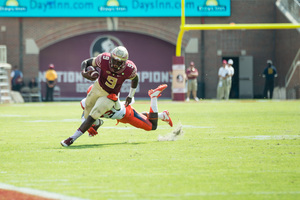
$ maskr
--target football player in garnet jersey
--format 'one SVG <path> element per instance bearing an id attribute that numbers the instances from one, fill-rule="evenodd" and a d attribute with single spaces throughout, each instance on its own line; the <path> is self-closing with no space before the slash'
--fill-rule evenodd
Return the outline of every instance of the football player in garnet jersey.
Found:
<path id="1" fill-rule="evenodd" d="M 115 106 L 113 106 L 111 110 L 107 111 L 104 115 L 100 116 L 102 118 L 115 119 L 119 122 L 124 123 L 128 123 L 137 128 L 143 129 L 146 131 L 157 130 L 157 123 L 158 119 L 167 122 L 173 128 L 173 124 L 168 111 L 166 110 L 160 113 L 158 111 L 157 99 L 161 94 L 164 89 L 168 87 L 165 83 L 156 88 L 157 89 L 152 89 L 148 91 L 148 95 L 150 96 L 151 100 L 150 112 L 145 112 L 141 113 L 136 110 L 130 105 L 126 107 L 125 106 L 124 102 L 117 101 Z M 94 136 L 98 134 L 97 130 L 92 127 L 88 131 L 90 136 Z M 80 103 L 82 108 L 85 109 L 85 104 L 86 98 L 84 98 Z M 150 119 L 151 113 L 155 113 L 158 117 Z M 103 124 L 103 120 L 97 119 L 100 125 L 99 127 Z M 87 93 L 89 93 L 93 86 L 92 84 L 89 88 Z M 65 144 L 62 140 L 62 146 L 70 146 Z M 85 120 L 84 115 L 82 118 L 83 122 Z M 77 136 L 70 136 L 74 138 Z M 73 142 L 76 140 L 74 139 Z"/>
<path id="2" fill-rule="evenodd" d="M 147 131 L 153 130 L 157 130 L 157 118 L 153 120 L 149 120 L 149 113 L 158 113 L 158 118 L 168 123 L 173 128 L 173 124 L 168 111 L 166 110 L 160 113 L 158 111 L 157 99 L 161 94 L 164 89 L 167 88 L 167 84 L 163 84 L 154 89 L 148 90 L 148 94 L 151 100 L 150 112 L 143 112 L 141 113 L 134 109 L 131 104 L 125 108 L 124 102 L 117 101 L 115 106 L 113 106 L 111 110 L 108 111 L 101 116 L 101 118 L 115 119 L 119 122 L 124 123 L 128 123 L 137 128 L 143 129 Z M 90 136 L 94 136 L 98 134 L 96 130 L 91 127 L 88 131 Z M 86 97 L 80 102 L 82 108 L 84 110 Z M 103 121 L 101 119 L 97 119 L 100 120 L 99 124 L 103 125 Z M 88 90 L 88 94 L 91 89 L 93 85 L 91 85 Z M 83 116 L 82 118 L 83 122 L 85 119 Z"/>
<path id="3" fill-rule="evenodd" d="M 98 118 L 113 107 L 118 99 L 117 96 L 123 83 L 127 79 L 131 79 L 131 86 L 130 91 L 125 101 L 126 108 L 131 102 L 136 90 L 139 80 L 137 73 L 137 69 L 135 65 L 132 61 L 128 60 L 129 55 L 127 50 L 124 46 L 119 46 L 114 48 L 111 53 L 104 53 L 100 54 L 96 57 L 90 58 L 82 62 L 81 66 L 82 72 L 81 72 L 83 77 L 90 80 L 95 81 L 92 89 L 86 98 L 86 106 L 84 110 L 84 114 L 85 120 L 76 131 L 73 136 L 61 141 L 61 146 L 70 146 L 74 141 L 91 127 L 95 122 L 95 127 L 100 126 Z M 98 80 L 94 79 L 86 69 L 89 66 L 93 66 L 99 73 Z M 150 116 L 150 118 L 155 118 L 155 116 Z"/>

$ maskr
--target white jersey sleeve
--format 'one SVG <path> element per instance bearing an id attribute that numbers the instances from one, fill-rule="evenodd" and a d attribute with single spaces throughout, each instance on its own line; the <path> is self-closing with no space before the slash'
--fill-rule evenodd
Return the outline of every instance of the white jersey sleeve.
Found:
<path id="1" fill-rule="evenodd" d="M 116 119 L 121 119 L 125 116 L 126 112 L 126 109 L 124 103 L 120 103 L 120 109 L 118 110 L 117 111 L 114 107 L 110 110 L 104 113 L 101 117 L 105 118 Z"/>

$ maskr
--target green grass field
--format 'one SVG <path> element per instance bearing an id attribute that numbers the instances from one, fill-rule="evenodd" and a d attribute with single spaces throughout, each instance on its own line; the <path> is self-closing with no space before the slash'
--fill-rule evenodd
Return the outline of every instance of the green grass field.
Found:
<path id="1" fill-rule="evenodd" d="M 81 123 L 80 116 L 82 111 L 78 102 L 7 104 L 0 105 L 0 183 L 46 191 L 84 199 L 122 199 L 223 199 L 237 200 L 244 199 L 276 199 L 285 200 L 300 199 L 300 101 L 254 101 L 250 100 L 232 101 L 220 101 L 208 100 L 197 103 L 192 101 L 188 103 L 161 100 L 159 104 L 159 111 L 169 109 L 174 125 L 173 129 L 164 122 L 160 121 L 157 131 L 146 132 L 123 124 L 116 125 L 116 121 L 106 119 L 100 134 L 92 138 L 86 134 L 79 138 L 72 146 L 65 148 L 60 145 L 60 141 L 72 135 Z M 170 133 L 181 122 L 185 134 L 175 141 L 157 141 L 159 135 L 164 136 Z M 133 106 L 139 111 L 148 111 L 150 101 L 137 101 Z"/>

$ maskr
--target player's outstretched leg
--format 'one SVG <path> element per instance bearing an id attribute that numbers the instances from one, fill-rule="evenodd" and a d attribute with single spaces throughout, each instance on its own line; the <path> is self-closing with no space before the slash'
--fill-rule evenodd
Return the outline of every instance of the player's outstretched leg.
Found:
<path id="1" fill-rule="evenodd" d="M 83 130 L 82 132 L 80 128 L 74 133 L 74 135 L 70 137 L 65 140 L 61 141 L 60 144 L 65 147 L 67 147 L 73 144 L 76 139 L 82 135 L 83 135 Z M 97 129 L 103 124 L 103 120 L 99 119 L 96 120 L 96 121 L 98 120 L 99 122 L 99 123 L 95 125 L 93 124 L 88 130 L 90 136 L 93 136 L 97 134 L 98 134 Z M 89 131 L 92 127 L 93 132 L 92 132 L 94 135 L 91 135 L 90 131 Z"/>
<path id="2" fill-rule="evenodd" d="M 166 88 L 168 87 L 167 84 L 163 84 L 159 86 L 155 89 L 152 89 L 148 91 L 148 95 L 150 96 L 150 98 L 158 97 L 161 96 L 161 92 Z"/>
<path id="3" fill-rule="evenodd" d="M 99 127 L 103 125 L 104 121 L 101 119 L 97 119 L 96 122 L 97 120 L 97 124 L 93 124 L 88 130 L 89 136 L 92 137 L 98 134 L 97 130 L 98 130 Z"/>
<path id="4" fill-rule="evenodd" d="M 164 121 L 168 123 L 172 128 L 173 126 L 173 125 L 172 121 L 170 117 L 169 111 L 167 110 L 166 110 L 162 112 L 163 116 L 162 122 L 163 121 Z"/>

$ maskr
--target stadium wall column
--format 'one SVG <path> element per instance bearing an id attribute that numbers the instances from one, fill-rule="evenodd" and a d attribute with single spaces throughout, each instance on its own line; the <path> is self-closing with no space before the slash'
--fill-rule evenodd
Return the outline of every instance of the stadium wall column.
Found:
<path id="1" fill-rule="evenodd" d="M 20 40 L 19 47 L 20 51 L 19 56 L 19 68 L 23 73 L 23 20 L 20 16 L 19 21 L 19 42 Z"/>
<path id="2" fill-rule="evenodd" d="M 200 56 L 201 68 L 201 79 L 198 85 L 199 85 L 198 93 L 197 96 L 204 99 L 205 97 L 205 66 L 204 67 L 205 61 L 205 35 L 204 30 L 202 30 L 200 31 L 201 37 L 200 35 L 201 39 L 200 43 L 201 47 L 200 48 L 201 52 Z M 203 16 L 201 19 L 201 24 L 205 24 L 205 21 Z"/>

